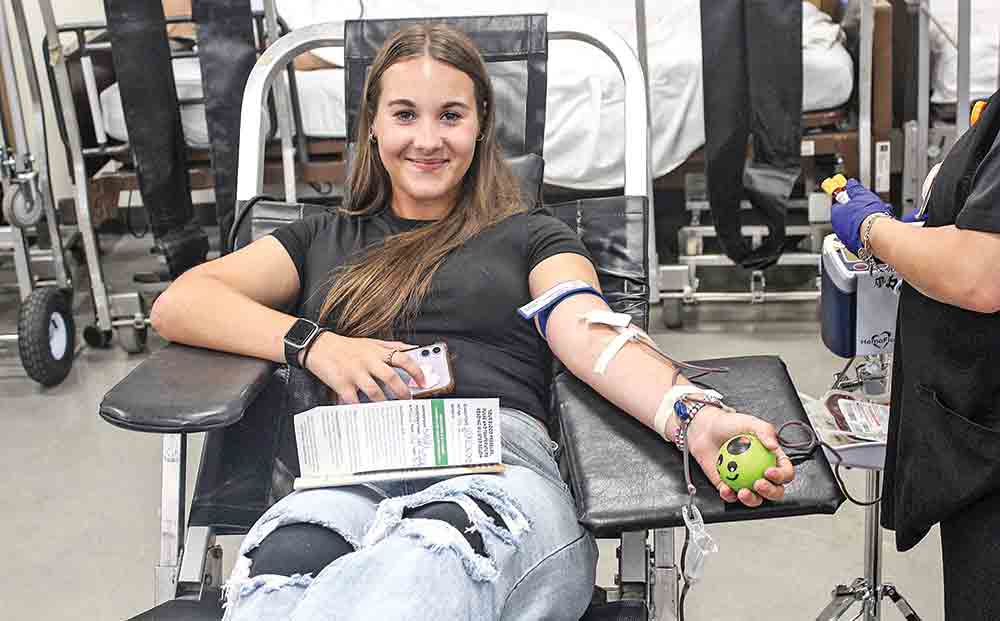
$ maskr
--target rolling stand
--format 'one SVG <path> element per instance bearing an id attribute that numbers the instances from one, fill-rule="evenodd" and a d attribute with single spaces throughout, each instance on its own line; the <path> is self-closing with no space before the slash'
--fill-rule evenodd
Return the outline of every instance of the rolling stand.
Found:
<path id="1" fill-rule="evenodd" d="M 880 523 L 880 503 L 875 503 L 865 508 L 864 577 L 857 577 L 850 585 L 840 584 L 832 591 L 832 599 L 817 617 L 817 621 L 837 621 L 845 618 L 845 614 L 857 603 L 861 603 L 861 616 L 850 618 L 861 618 L 865 621 L 877 621 L 881 619 L 881 604 L 883 599 L 888 597 L 907 621 L 922 621 L 906 600 L 892 584 L 883 583 L 881 574 L 882 560 L 882 529 Z M 835 388 L 845 388 L 853 385 L 861 387 L 863 395 L 873 397 L 885 394 L 887 371 L 887 355 L 868 356 L 866 362 L 858 366 L 858 379 L 847 382 L 843 376 L 839 377 Z M 881 480 L 882 474 L 880 469 L 867 469 L 866 474 L 866 499 L 877 499 L 881 492 Z M 884 463 L 885 444 L 877 443 L 870 450 L 881 454 L 876 459 L 878 463 Z M 873 368 L 881 368 L 881 376 L 873 374 Z"/>
<path id="2" fill-rule="evenodd" d="M 822 258 L 821 292 L 822 338 L 829 351 L 850 360 L 835 381 L 833 389 L 854 391 L 873 402 L 887 395 L 889 362 L 894 342 L 899 280 L 895 273 L 888 269 L 873 272 L 846 249 L 833 234 L 824 239 Z M 817 617 L 817 621 L 839 621 L 857 603 L 861 602 L 861 613 L 849 619 L 881 620 L 881 601 L 888 596 L 907 621 L 921 621 L 895 586 L 882 582 L 882 531 L 880 523 L 880 503 L 875 503 L 865 507 L 864 575 L 847 584 L 836 585 L 830 601 Z M 882 470 L 885 459 L 885 441 L 853 443 L 839 452 L 842 465 L 866 469 L 866 498 L 872 500 L 880 497 Z M 854 377 L 849 377 L 853 360 L 863 359 L 855 368 Z M 839 459 L 825 448 L 832 464 Z"/>

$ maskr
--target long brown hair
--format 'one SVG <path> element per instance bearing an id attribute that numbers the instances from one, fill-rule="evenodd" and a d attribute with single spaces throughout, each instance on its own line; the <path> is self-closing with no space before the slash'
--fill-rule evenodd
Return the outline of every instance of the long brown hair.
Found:
<path id="1" fill-rule="evenodd" d="M 409 325 L 429 290 L 432 277 L 450 253 L 487 228 L 522 210 L 518 183 L 503 157 L 497 139 L 494 95 L 485 64 L 473 42 L 462 32 L 444 25 L 412 25 L 401 30 L 389 38 L 374 60 L 366 79 L 356 137 L 357 151 L 350 175 L 348 197 L 341 211 L 350 216 L 366 216 L 390 207 L 392 188 L 390 178 L 369 135 L 378 106 L 382 75 L 392 64 L 415 57 L 428 56 L 462 71 L 472 79 L 482 139 L 478 142 L 471 164 L 463 179 L 459 201 L 442 219 L 413 231 L 393 235 L 365 252 L 358 260 L 333 272 L 333 286 L 320 309 L 320 321 L 326 323 L 335 311 L 337 332 L 345 336 L 386 338 Z"/>

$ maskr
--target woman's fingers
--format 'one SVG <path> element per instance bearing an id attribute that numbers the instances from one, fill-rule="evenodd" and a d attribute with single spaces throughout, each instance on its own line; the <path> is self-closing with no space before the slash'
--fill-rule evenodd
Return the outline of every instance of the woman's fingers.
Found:
<path id="1" fill-rule="evenodd" d="M 397 399 L 411 399 L 411 389 L 405 384 L 397 373 L 390 366 L 380 363 L 372 372 L 373 376 L 377 378 L 391 394 L 386 396 Z"/>
<path id="2" fill-rule="evenodd" d="M 389 341 L 377 339 L 369 339 L 373 342 L 387 349 L 403 351 L 417 348 L 419 346 L 398 341 Z"/>
<path id="3" fill-rule="evenodd" d="M 753 489 L 758 495 L 768 500 L 775 501 L 782 499 L 784 496 L 785 490 L 783 485 L 777 485 L 765 479 L 760 479 L 754 482 Z"/>
<path id="4" fill-rule="evenodd" d="M 386 396 L 376 381 L 369 375 L 364 374 L 357 379 L 357 386 L 368 398 L 372 402 L 378 402 L 387 400 Z"/>
<path id="5" fill-rule="evenodd" d="M 338 381 L 331 383 L 331 387 L 337 395 L 338 400 L 338 404 L 355 404 L 359 402 L 356 386 L 347 381 Z"/>
<path id="6" fill-rule="evenodd" d="M 720 481 L 716 486 L 719 492 L 720 496 L 725 502 L 730 503 L 735 503 L 738 499 L 736 492 L 731 488 L 723 482 Z"/>
<path id="7" fill-rule="evenodd" d="M 775 451 L 780 450 L 780 446 L 777 435 L 777 431 L 773 425 L 761 419 L 754 417 L 751 430 L 768 450 Z"/>
<path id="8" fill-rule="evenodd" d="M 423 373 L 418 364 L 410 357 L 400 352 L 393 355 L 388 361 L 390 366 L 399 368 L 407 372 L 416 382 L 419 387 L 426 387 L 426 381 Z"/>
<path id="9" fill-rule="evenodd" d="M 769 482 L 780 485 L 788 484 L 795 478 L 795 470 L 790 458 L 789 458 L 780 447 L 774 450 L 776 458 L 776 466 L 769 468 L 765 471 L 764 475 Z"/>
<path id="10" fill-rule="evenodd" d="M 762 501 L 761 497 L 749 489 L 744 488 L 739 491 L 737 495 L 740 502 L 749 507 L 757 507 L 761 505 L 763 501 Z"/>

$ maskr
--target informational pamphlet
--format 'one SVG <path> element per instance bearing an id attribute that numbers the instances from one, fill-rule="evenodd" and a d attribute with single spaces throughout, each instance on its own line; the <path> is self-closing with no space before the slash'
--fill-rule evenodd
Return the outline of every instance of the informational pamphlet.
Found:
<path id="1" fill-rule="evenodd" d="M 296 488 L 348 485 L 372 481 L 430 478 L 458 474 L 502 471 L 499 408 L 499 399 L 417 399 L 346 405 L 320 406 L 295 416 L 294 423 L 300 463 L 301 477 L 294 482 Z"/>

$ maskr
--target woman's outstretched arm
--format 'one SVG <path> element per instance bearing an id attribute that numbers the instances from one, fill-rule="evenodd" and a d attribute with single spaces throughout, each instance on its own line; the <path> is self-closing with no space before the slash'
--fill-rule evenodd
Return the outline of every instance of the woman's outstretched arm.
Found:
<path id="1" fill-rule="evenodd" d="M 622 410 L 653 429 L 657 411 L 676 374 L 674 366 L 638 343 L 630 342 L 613 358 L 604 373 L 594 371 L 595 362 L 608 345 L 619 333 L 612 327 L 584 322 L 581 317 L 590 311 L 609 310 L 605 302 L 596 296 L 578 295 L 566 299 L 553 310 L 548 320 L 546 336 L 551 350 L 569 370 Z M 752 416 L 726 412 L 716 407 L 704 407 L 691 424 L 688 442 L 693 455 L 726 501 L 736 501 L 737 495 L 720 480 L 715 468 L 715 460 L 722 443 L 739 433 L 752 432 L 779 456 L 778 467 L 769 469 L 764 478 L 754 484 L 755 494 L 747 490 L 741 491 L 737 499 L 751 507 L 761 503 L 761 498 L 778 499 L 784 495 L 783 485 L 794 478 L 794 470 L 790 462 L 781 452 L 773 425 Z M 597 276 L 591 263 L 580 255 L 564 252 L 540 262 L 529 275 L 530 292 L 535 298 L 562 281 L 583 280 L 599 289 Z M 666 437 L 670 439 L 678 424 L 674 415 L 668 421 Z M 677 377 L 677 384 L 690 383 L 681 375 Z"/>

